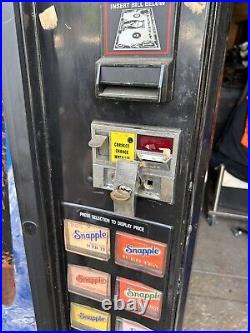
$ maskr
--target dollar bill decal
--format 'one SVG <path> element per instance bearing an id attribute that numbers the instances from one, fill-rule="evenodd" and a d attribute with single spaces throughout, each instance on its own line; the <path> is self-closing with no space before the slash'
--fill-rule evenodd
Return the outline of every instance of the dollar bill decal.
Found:
<path id="1" fill-rule="evenodd" d="M 115 40 L 114 46 L 114 50 L 161 50 L 157 29 L 155 22 L 153 10 L 150 8 L 144 9 L 125 9 L 121 11 L 121 14 L 118 29 Z"/>

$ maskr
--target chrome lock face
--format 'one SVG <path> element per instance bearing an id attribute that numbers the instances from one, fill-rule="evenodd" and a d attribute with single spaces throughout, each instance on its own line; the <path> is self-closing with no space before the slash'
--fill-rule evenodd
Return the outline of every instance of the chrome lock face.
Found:
<path id="1" fill-rule="evenodd" d="M 177 160 L 180 131 L 179 129 L 153 127 L 145 126 L 135 126 L 111 123 L 105 123 L 94 121 L 91 126 L 91 131 L 92 137 L 88 144 L 92 148 L 93 166 L 93 186 L 111 191 L 111 198 L 116 206 L 122 208 L 122 215 L 134 216 L 134 196 L 138 196 L 168 203 L 173 205 L 174 199 L 174 186 Z M 129 210 L 125 214 L 124 209 L 125 205 L 130 205 Z"/>
<path id="2" fill-rule="evenodd" d="M 113 190 L 110 195 L 112 200 L 115 201 L 121 202 L 129 200 L 131 196 L 132 190 L 133 189 L 127 188 L 123 185 L 121 185 L 117 187 L 119 188 Z"/>

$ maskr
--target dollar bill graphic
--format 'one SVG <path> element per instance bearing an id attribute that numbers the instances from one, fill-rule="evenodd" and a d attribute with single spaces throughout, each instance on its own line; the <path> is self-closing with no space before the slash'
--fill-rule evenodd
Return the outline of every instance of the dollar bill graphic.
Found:
<path id="1" fill-rule="evenodd" d="M 117 33 L 113 50 L 161 50 L 157 29 L 155 22 L 153 10 L 150 8 L 145 9 L 126 9 L 122 10 Z"/>

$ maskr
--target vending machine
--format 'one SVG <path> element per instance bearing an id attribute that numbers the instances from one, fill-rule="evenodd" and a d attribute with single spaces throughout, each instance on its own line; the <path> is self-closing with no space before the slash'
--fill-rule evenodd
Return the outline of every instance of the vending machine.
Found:
<path id="1" fill-rule="evenodd" d="M 52 3 L 32 2 L 3 4 L 3 99 L 9 133 L 16 185 L 37 325 L 39 330 L 68 330 L 133 331 L 176 330 L 181 328 L 201 204 L 203 185 L 210 152 L 225 51 L 230 9 L 229 3 L 215 2 L 56 2 Z"/>

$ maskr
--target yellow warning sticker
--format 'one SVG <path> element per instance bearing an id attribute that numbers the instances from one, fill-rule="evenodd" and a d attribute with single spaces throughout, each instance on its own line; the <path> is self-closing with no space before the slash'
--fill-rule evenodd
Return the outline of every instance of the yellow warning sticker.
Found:
<path id="1" fill-rule="evenodd" d="M 110 156 L 111 162 L 114 162 L 120 159 L 134 160 L 135 158 L 135 144 L 136 134 L 132 133 L 122 132 L 111 132 L 110 135 Z"/>
<path id="2" fill-rule="evenodd" d="M 76 329 L 81 330 L 88 330 L 109 331 L 110 329 L 110 314 L 93 308 L 75 303 L 72 302 L 71 305 L 70 317 L 71 319 L 71 326 Z"/>

